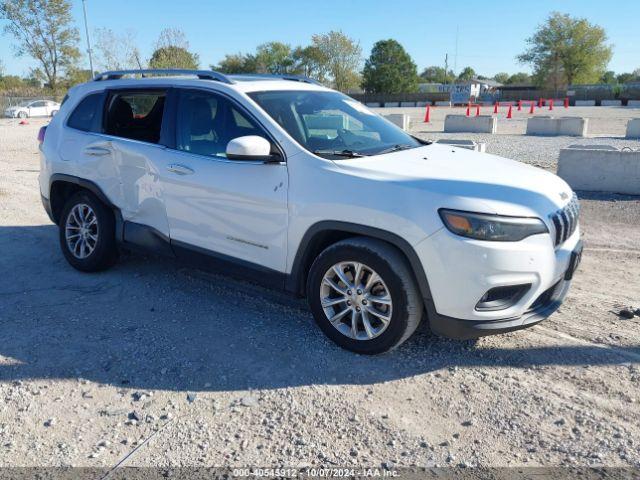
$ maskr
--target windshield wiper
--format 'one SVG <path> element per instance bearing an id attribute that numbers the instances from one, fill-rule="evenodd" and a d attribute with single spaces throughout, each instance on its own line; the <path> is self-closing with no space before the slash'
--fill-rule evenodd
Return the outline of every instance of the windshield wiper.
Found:
<path id="1" fill-rule="evenodd" d="M 359 158 L 367 156 L 351 150 L 346 149 L 341 151 L 335 150 L 315 150 L 311 153 L 318 155 L 331 155 L 350 158 Z"/>
<path id="2" fill-rule="evenodd" d="M 377 155 L 384 154 L 414 148 L 417 148 L 411 145 L 401 144 L 396 144 L 396 145 L 380 151 L 375 154 Z"/>

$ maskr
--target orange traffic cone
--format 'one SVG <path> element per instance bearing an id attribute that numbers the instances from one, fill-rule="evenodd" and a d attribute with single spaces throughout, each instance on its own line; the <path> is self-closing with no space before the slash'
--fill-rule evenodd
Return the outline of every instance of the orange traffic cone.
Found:
<path id="1" fill-rule="evenodd" d="M 430 106 L 431 105 L 427 104 L 426 109 L 424 120 L 423 124 L 424 123 L 429 123 L 430 121 Z"/>
<path id="2" fill-rule="evenodd" d="M 511 119 L 512 117 L 512 106 L 510 103 L 506 119 Z"/>
<path id="3" fill-rule="evenodd" d="M 549 102 L 549 110 L 553 110 L 553 99 L 550 99 Z"/>
<path id="4" fill-rule="evenodd" d="M 494 109 L 493 113 L 496 114 L 498 113 L 499 106 L 499 102 L 495 102 Z"/>
<path id="5" fill-rule="evenodd" d="M 22 119 L 19 123 L 19 125 L 28 125 L 29 123 L 28 121 L 23 119 L 23 121 Z"/>
<path id="6" fill-rule="evenodd" d="M 470 115 L 470 104 L 468 104 L 467 107 L 466 112 L 466 116 L 469 117 Z"/>
<path id="7" fill-rule="evenodd" d="M 480 106 L 479 103 L 476 107 L 476 116 L 480 116 Z"/>
<path id="8" fill-rule="evenodd" d="M 530 106 L 529 114 L 534 114 L 535 104 L 534 100 L 533 102 L 532 100 Z"/>
<path id="9" fill-rule="evenodd" d="M 565 97 L 564 102 L 564 108 L 569 108 L 569 98 L 567 97 Z"/>
<path id="10" fill-rule="evenodd" d="M 541 108 L 543 105 L 543 100 L 544 99 L 540 98 L 538 100 L 538 108 Z"/>
<path id="11" fill-rule="evenodd" d="M 520 111 L 522 110 L 522 100 L 519 100 L 517 106 L 517 110 Z"/>

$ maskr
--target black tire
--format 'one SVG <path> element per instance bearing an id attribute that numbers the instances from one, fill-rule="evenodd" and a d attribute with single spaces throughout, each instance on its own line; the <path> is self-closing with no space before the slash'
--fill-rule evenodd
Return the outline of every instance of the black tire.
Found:
<path id="1" fill-rule="evenodd" d="M 115 239 L 115 219 L 112 211 L 92 193 L 83 190 L 70 197 L 64 205 L 59 222 L 59 238 L 62 251 L 69 264 L 78 270 L 85 272 L 94 272 L 104 270 L 110 267 L 117 261 L 118 251 Z M 95 214 L 97 225 L 97 240 L 94 250 L 84 258 L 78 258 L 69 248 L 65 234 L 67 221 L 74 207 L 80 204 L 87 204 Z"/>
<path id="2" fill-rule="evenodd" d="M 24 119 L 28 118 L 28 114 L 26 112 L 22 111 L 18 113 L 18 118 L 23 119 Z"/>
<path id="3" fill-rule="evenodd" d="M 311 267 L 307 283 L 307 298 L 317 324 L 328 337 L 341 347 L 360 354 L 379 354 L 396 348 L 412 335 L 420 323 L 423 313 L 423 302 L 412 273 L 403 255 L 396 248 L 385 242 L 367 237 L 355 237 L 338 242 L 325 249 L 316 259 Z M 321 302 L 321 287 L 325 273 L 339 262 L 348 262 L 350 261 L 359 262 L 374 270 L 382 278 L 388 289 L 393 303 L 390 320 L 387 327 L 378 336 L 363 340 L 351 338 L 339 331 L 329 320 L 323 309 Z"/>

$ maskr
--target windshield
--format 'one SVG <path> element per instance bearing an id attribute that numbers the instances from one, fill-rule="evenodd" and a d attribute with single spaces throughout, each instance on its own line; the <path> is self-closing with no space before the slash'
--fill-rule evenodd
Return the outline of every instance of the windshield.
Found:
<path id="1" fill-rule="evenodd" d="M 345 158 L 379 154 L 402 149 L 420 147 L 422 144 L 399 128 L 383 119 L 352 98 L 337 92 L 301 91 L 262 91 L 247 94 L 257 103 L 296 140 L 309 151 L 326 158 Z"/>

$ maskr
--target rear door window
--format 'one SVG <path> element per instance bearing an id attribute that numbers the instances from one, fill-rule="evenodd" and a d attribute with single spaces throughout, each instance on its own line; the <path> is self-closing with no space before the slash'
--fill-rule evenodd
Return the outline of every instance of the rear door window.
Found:
<path id="1" fill-rule="evenodd" d="M 95 93 L 87 96 L 78 104 L 70 116 L 67 125 L 72 128 L 84 131 L 94 131 L 94 120 L 99 113 L 101 106 L 102 93 Z"/>
<path id="2" fill-rule="evenodd" d="M 110 95 L 105 120 L 104 133 L 119 137 L 152 143 L 159 143 L 166 95 L 165 91 L 128 91 L 126 92 L 115 92 Z"/>

